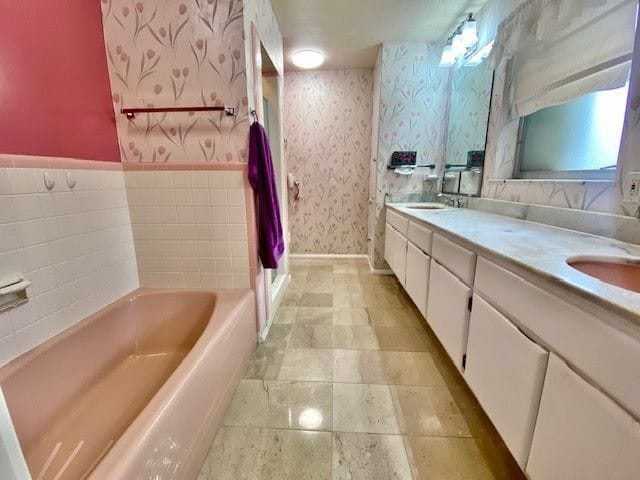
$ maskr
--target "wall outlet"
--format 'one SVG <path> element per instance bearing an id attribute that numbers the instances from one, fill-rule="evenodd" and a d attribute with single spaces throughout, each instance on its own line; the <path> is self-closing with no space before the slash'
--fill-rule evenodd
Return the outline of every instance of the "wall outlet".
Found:
<path id="1" fill-rule="evenodd" d="M 629 172 L 626 176 L 626 180 L 624 183 L 623 200 L 625 203 L 638 204 L 640 203 L 640 171 Z"/>

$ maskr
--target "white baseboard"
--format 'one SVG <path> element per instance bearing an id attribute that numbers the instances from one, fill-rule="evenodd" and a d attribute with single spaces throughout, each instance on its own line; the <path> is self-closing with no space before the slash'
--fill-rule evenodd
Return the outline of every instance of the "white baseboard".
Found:
<path id="1" fill-rule="evenodd" d="M 394 274 L 392 270 L 388 269 L 375 269 L 372 264 L 371 261 L 370 257 L 367 256 L 367 260 L 369 265 L 370 272 L 374 274 L 383 275 L 392 275 Z"/>
<path id="2" fill-rule="evenodd" d="M 368 259 L 367 255 L 363 254 L 290 254 L 290 258 L 311 259 Z"/>

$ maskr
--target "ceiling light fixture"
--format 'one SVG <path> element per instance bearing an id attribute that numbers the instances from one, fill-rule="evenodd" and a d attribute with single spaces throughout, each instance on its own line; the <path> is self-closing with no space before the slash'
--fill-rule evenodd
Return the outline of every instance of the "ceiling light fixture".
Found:
<path id="1" fill-rule="evenodd" d="M 292 61 L 294 65 L 300 68 L 305 69 L 310 69 L 319 67 L 324 61 L 324 55 L 320 52 L 316 50 L 301 50 L 292 54 Z"/>
<path id="2" fill-rule="evenodd" d="M 473 14 L 469 13 L 466 19 L 460 23 L 460 24 L 449 38 L 443 50 L 440 65 L 443 66 L 451 66 L 455 64 L 457 60 L 471 53 L 471 52 L 478 42 L 477 25 L 477 21 L 473 18 Z"/>

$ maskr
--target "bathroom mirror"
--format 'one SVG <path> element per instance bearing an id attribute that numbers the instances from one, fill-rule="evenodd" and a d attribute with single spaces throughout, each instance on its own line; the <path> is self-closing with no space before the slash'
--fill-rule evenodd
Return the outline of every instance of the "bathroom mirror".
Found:
<path id="1" fill-rule="evenodd" d="M 485 151 L 485 146 L 493 80 L 493 71 L 481 66 L 465 67 L 458 69 L 452 73 L 450 92 L 445 164 L 449 166 L 468 166 L 468 151 Z"/>

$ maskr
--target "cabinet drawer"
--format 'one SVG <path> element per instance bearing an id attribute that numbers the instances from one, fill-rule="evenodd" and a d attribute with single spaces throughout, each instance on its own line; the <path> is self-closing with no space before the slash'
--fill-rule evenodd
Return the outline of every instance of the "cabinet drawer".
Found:
<path id="1" fill-rule="evenodd" d="M 432 247 L 432 236 L 433 234 L 431 230 L 419 224 L 414 222 L 410 222 L 408 228 L 408 240 L 414 244 L 424 252 L 430 255 Z"/>
<path id="2" fill-rule="evenodd" d="M 640 468 L 640 424 L 600 391 L 589 384 L 556 356 L 551 353 L 546 376 L 530 454 L 526 470 L 530 480 L 578 479 L 583 480 L 600 480 L 605 479 L 628 480 L 637 479 Z"/>
<path id="3" fill-rule="evenodd" d="M 426 317 L 427 311 L 427 301 L 429 277 L 430 257 L 412 243 L 408 241 L 406 264 L 406 283 L 405 287 L 407 292 L 421 313 Z"/>
<path id="4" fill-rule="evenodd" d="M 430 273 L 426 320 L 451 358 L 456 367 L 461 371 L 463 367 L 463 357 L 466 351 L 469 316 L 469 299 L 471 295 L 471 289 L 461 282 L 458 278 L 432 259 L 430 267 Z"/>
<path id="5" fill-rule="evenodd" d="M 389 265 L 392 270 L 393 268 L 392 264 L 393 260 L 393 239 L 394 241 L 393 227 L 387 222 L 385 225 L 385 235 L 384 242 L 385 240 L 384 249 L 384 258 Z"/>
<path id="6" fill-rule="evenodd" d="M 467 285 L 472 286 L 474 281 L 476 254 L 452 242 L 437 234 L 433 234 L 432 249 L 432 257 L 461 279 Z"/>
<path id="7" fill-rule="evenodd" d="M 408 234 L 408 228 L 409 222 L 408 218 L 404 217 L 397 213 L 387 208 L 386 213 L 386 221 L 406 238 Z"/>
<path id="8" fill-rule="evenodd" d="M 473 305 L 469 325 L 466 366 L 464 375 L 471 389 L 498 431 L 521 468 L 525 469 L 533 434 L 548 357 L 548 352 L 532 341 L 516 328 L 510 321 L 478 296 L 474 295 Z"/>
<path id="9" fill-rule="evenodd" d="M 601 319 L 574 305 L 525 281 L 520 277 L 480 257 L 477 266 L 475 289 L 524 330 L 533 334 L 548 349 L 556 352 L 589 379 L 618 401 L 640 419 L 640 375 L 636 372 L 640 361 L 640 340 L 620 331 L 607 322 L 606 318 Z"/>

